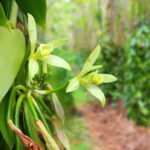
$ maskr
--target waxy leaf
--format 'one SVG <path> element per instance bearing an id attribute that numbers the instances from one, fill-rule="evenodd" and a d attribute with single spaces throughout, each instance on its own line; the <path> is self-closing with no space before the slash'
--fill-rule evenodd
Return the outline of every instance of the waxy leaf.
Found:
<path id="1" fill-rule="evenodd" d="M 8 30 L 8 29 L 4 27 L 0 27 L 0 76 L 1 74 L 0 81 L 0 103 L 5 95 L 11 86 L 16 77 L 19 70 L 25 54 L 25 40 L 23 35 L 21 31 L 17 29 L 11 30 L 13 29 Z"/>
<path id="2" fill-rule="evenodd" d="M 46 5 L 46 0 L 16 0 L 16 1 L 18 5 L 23 11 L 23 12 L 27 14 L 28 13 L 30 13 L 35 19 L 35 20 L 39 25 L 44 26 L 46 21 L 46 8 L 47 10 Z"/>

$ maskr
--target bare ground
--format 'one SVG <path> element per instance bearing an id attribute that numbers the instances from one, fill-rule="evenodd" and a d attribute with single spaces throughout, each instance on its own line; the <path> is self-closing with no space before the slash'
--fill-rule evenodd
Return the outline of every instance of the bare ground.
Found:
<path id="1" fill-rule="evenodd" d="M 96 145 L 94 150 L 150 150 L 150 129 L 142 128 L 144 127 L 139 127 L 136 125 L 131 121 L 130 121 L 126 118 L 126 114 L 121 101 L 119 103 L 117 107 L 118 108 L 113 108 L 108 104 L 105 108 L 101 108 L 100 104 L 94 101 L 95 102 L 93 102 L 89 104 L 83 106 L 85 107 L 80 107 L 78 110 L 83 116 L 87 123 L 89 131 L 90 131 L 92 139 L 96 142 L 95 146 Z"/>

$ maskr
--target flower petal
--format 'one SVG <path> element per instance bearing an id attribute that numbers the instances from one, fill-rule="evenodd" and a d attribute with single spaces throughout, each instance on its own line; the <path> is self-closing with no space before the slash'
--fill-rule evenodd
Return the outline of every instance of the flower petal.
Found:
<path id="1" fill-rule="evenodd" d="M 64 44 L 67 40 L 66 38 L 62 38 L 60 39 L 53 40 L 50 42 L 53 46 L 53 48 L 56 48 Z"/>
<path id="2" fill-rule="evenodd" d="M 71 92 L 79 88 L 80 84 L 77 78 L 76 77 L 74 78 L 69 81 L 69 85 L 68 85 L 66 90 L 67 94 L 69 92 Z"/>
<path id="3" fill-rule="evenodd" d="M 61 121 L 62 124 L 64 124 L 65 120 L 64 110 L 59 100 L 58 99 L 58 98 L 55 93 L 52 93 L 52 99 L 54 104 L 55 110 L 57 115 Z"/>
<path id="4" fill-rule="evenodd" d="M 38 71 L 39 70 L 39 66 L 37 60 L 35 60 L 31 58 L 30 58 L 29 62 L 28 66 L 29 64 L 29 79 L 35 78 L 34 77 Z"/>
<path id="5" fill-rule="evenodd" d="M 92 66 L 86 69 L 81 71 L 79 75 L 79 77 L 81 77 L 87 73 L 94 70 L 98 69 L 102 67 L 102 65 L 94 65 L 96 66 Z"/>
<path id="6" fill-rule="evenodd" d="M 99 83 L 107 83 L 116 81 L 118 79 L 116 77 L 110 74 L 99 74 L 100 78 L 101 78 L 101 82 Z"/>
<path id="7" fill-rule="evenodd" d="M 33 54 L 34 53 L 37 40 L 37 35 L 36 24 L 34 19 L 32 15 L 28 14 L 28 24 L 29 36 L 31 44 L 31 54 Z"/>
<path id="8" fill-rule="evenodd" d="M 100 52 L 100 45 L 98 45 L 95 49 L 90 55 L 87 59 L 84 65 L 82 70 L 85 72 L 86 70 L 94 64 L 96 60 L 99 56 Z"/>
<path id="9" fill-rule="evenodd" d="M 84 87 L 90 92 L 90 93 L 101 101 L 103 107 L 104 107 L 106 99 L 105 98 L 104 94 L 101 90 L 101 89 L 96 86 L 97 85 L 91 84 L 87 86 Z"/>
<path id="10" fill-rule="evenodd" d="M 47 56 L 43 56 L 45 57 L 41 58 L 41 60 L 51 65 L 59 67 L 64 68 L 68 70 L 71 70 L 71 68 L 69 64 L 63 59 L 57 56 L 53 55 L 49 55 Z"/>

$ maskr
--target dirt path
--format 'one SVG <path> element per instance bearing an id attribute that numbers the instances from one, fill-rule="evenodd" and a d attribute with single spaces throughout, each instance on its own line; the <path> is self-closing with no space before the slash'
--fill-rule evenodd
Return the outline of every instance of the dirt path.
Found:
<path id="1" fill-rule="evenodd" d="M 96 145 L 95 150 L 150 150 L 150 129 L 146 129 L 141 127 L 136 126 L 133 122 L 129 121 L 126 117 L 124 109 L 122 107 L 122 103 L 120 102 L 118 107 L 114 109 L 109 105 L 102 109 L 98 102 L 93 102 L 93 103 L 83 106 L 85 107 L 79 108 L 79 110 L 82 114 L 84 119 L 86 120 L 88 124 L 88 128 L 91 134 L 92 139 L 94 139 L 97 144 Z"/>

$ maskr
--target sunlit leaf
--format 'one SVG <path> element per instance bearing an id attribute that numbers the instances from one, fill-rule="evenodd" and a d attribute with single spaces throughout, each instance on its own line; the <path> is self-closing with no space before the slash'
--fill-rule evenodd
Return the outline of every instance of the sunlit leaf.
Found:
<path id="1" fill-rule="evenodd" d="M 19 70 L 25 54 L 25 41 L 24 36 L 20 30 L 16 29 L 12 30 L 13 29 L 8 30 L 4 27 L 0 27 L 0 76 L 1 74 L 0 81 L 0 102 L 4 96 L 7 92 L 15 79 L 16 76 Z"/>
<path id="2" fill-rule="evenodd" d="M 63 68 L 69 70 L 71 70 L 71 68 L 69 64 L 63 59 L 57 56 L 53 55 L 49 55 L 47 56 L 43 56 L 45 57 L 41 58 L 41 60 L 53 66 L 55 66 Z"/>

